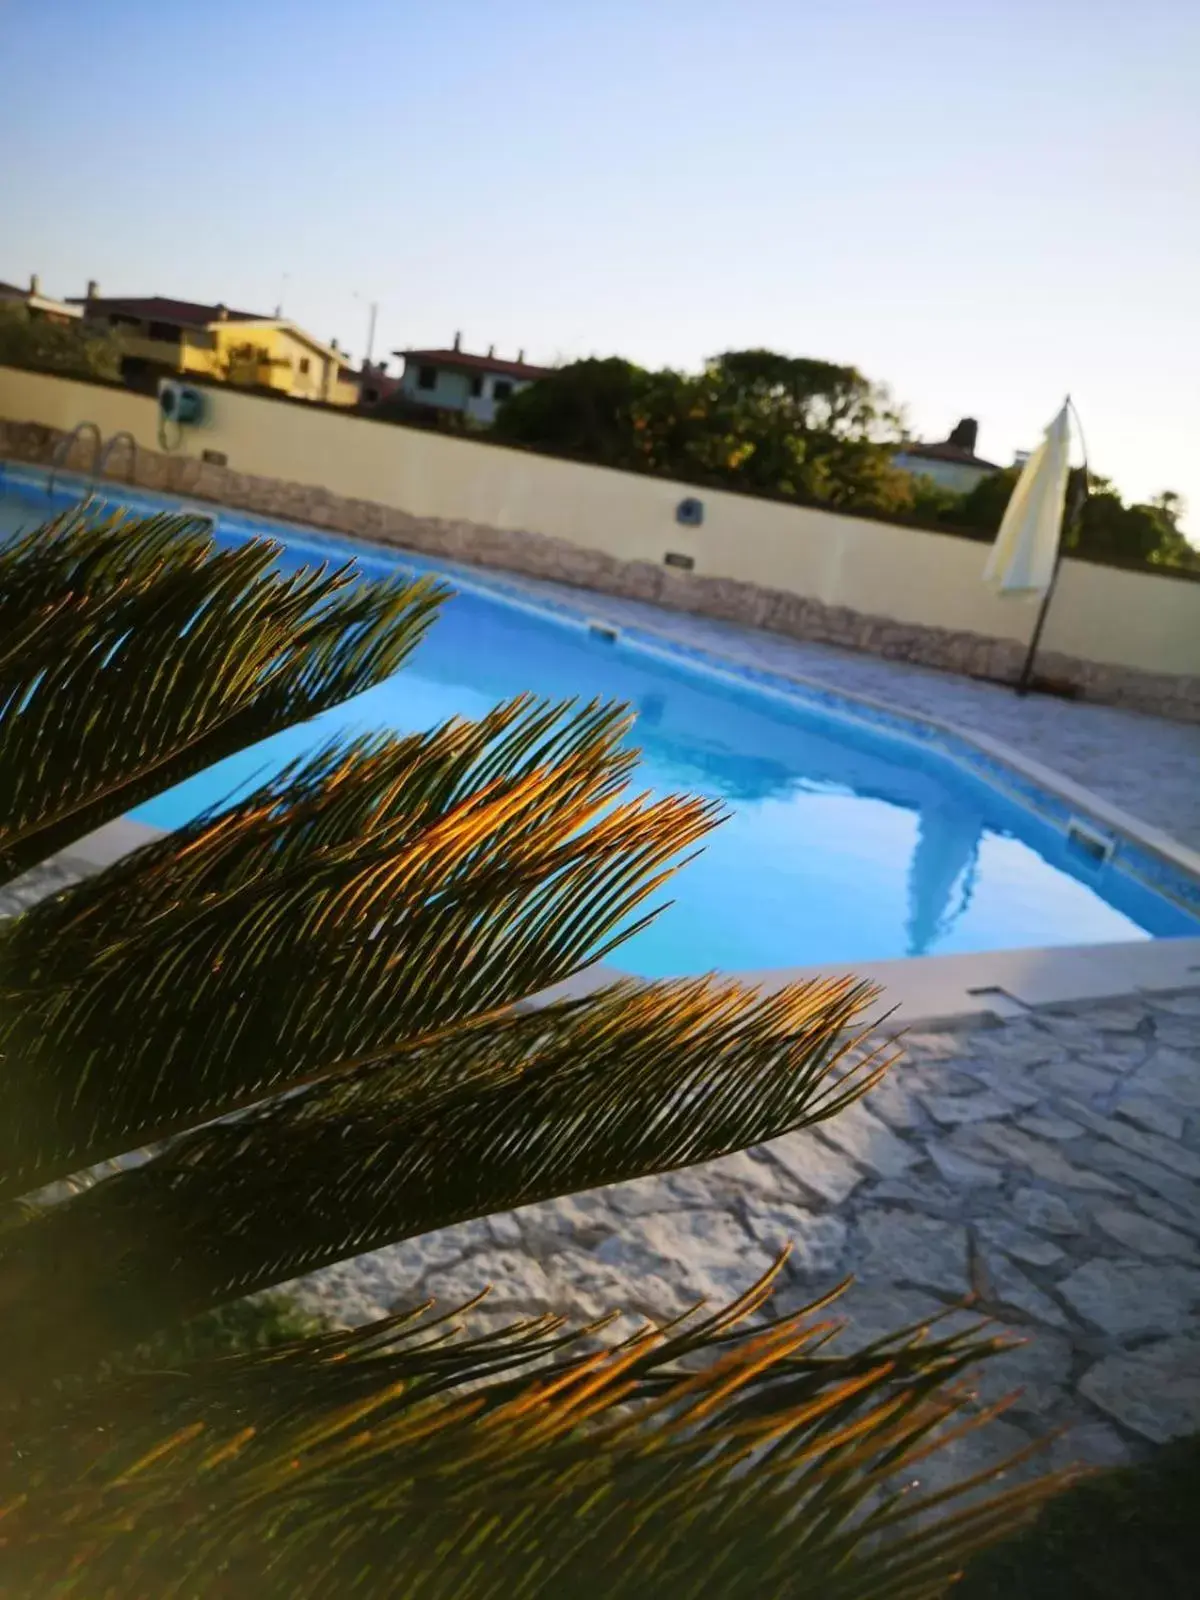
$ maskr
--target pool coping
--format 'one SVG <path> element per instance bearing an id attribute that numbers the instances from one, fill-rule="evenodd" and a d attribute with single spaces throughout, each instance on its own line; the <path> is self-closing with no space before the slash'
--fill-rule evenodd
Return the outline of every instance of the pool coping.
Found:
<path id="1" fill-rule="evenodd" d="M 329 543 L 361 546 L 402 559 L 416 569 L 444 572 L 466 588 L 584 629 L 598 622 L 641 649 L 729 680 L 804 700 L 886 726 L 893 734 L 936 744 L 943 757 L 958 762 L 953 743 L 982 758 L 967 767 L 990 783 L 1007 772 L 1140 849 L 1185 879 L 1192 891 L 1183 903 L 1200 912 L 1200 852 L 1005 742 L 926 712 L 908 711 L 862 691 L 837 688 L 799 673 L 760 668 L 716 649 L 698 646 L 672 636 L 668 611 L 659 625 L 632 625 L 603 616 L 611 596 L 581 589 L 579 605 L 539 591 L 537 582 L 493 569 L 437 561 L 402 547 L 295 521 L 205 505 L 203 514 L 222 513 L 251 528 L 291 527 Z M 1115 943 L 898 958 L 889 961 L 734 970 L 726 974 L 770 989 L 822 975 L 849 973 L 883 984 L 906 1024 L 975 1018 L 996 1020 L 1032 1006 L 1123 996 L 1145 989 L 1168 990 L 1196 984 L 1200 969 L 1199 936 Z M 58 856 L 64 865 L 94 872 L 165 831 L 123 816 L 69 847 Z M 605 963 L 585 970 L 551 992 L 581 993 L 629 973 Z M 27 463 L 4 463 L 15 479 L 37 480 Z M 134 491 L 129 499 L 176 500 L 186 509 L 182 497 Z M 63 473 L 64 483 L 79 475 Z"/>
<path id="2" fill-rule="evenodd" d="M 387 553 L 401 552 L 415 571 L 447 574 L 468 590 L 586 631 L 600 625 L 618 641 L 630 641 L 639 649 L 744 686 L 749 685 L 790 699 L 818 707 L 835 708 L 842 714 L 882 723 L 892 735 L 919 743 L 941 739 L 940 754 L 995 787 L 1011 773 L 1026 786 L 1006 785 L 1020 804 L 1033 806 L 1064 833 L 1071 814 L 1079 814 L 1139 849 L 1178 876 L 1183 893 L 1173 896 L 1169 885 L 1125 856 L 1124 867 L 1154 892 L 1176 899 L 1200 919 L 1200 852 L 1003 741 L 929 713 L 906 710 L 861 691 L 838 688 L 801 674 L 762 668 L 733 656 L 679 639 L 671 633 L 669 611 L 658 626 L 631 625 L 604 615 L 609 595 L 582 589 L 578 604 L 557 594 L 540 594 L 538 581 L 490 568 L 476 568 L 454 561 L 440 561 L 398 545 L 384 544 L 357 535 L 336 533 L 285 519 L 268 519 L 231 511 L 237 521 L 269 531 L 271 524 L 313 533 L 327 543 L 344 543 Z M 1059 800 L 1069 815 L 1056 817 L 1038 803 L 1043 792 Z M 952 747 L 955 742 L 980 759 L 964 762 Z"/>
<path id="3" fill-rule="evenodd" d="M 934 1030 L 965 1026 L 995 1026 L 1038 1009 L 1127 999 L 1145 993 L 1172 993 L 1200 988 L 1200 940 L 1199 936 L 1074 946 L 1038 947 L 845 963 L 831 963 L 722 971 L 719 976 L 744 982 L 769 994 L 791 984 L 846 977 L 871 983 L 880 990 L 879 1001 L 868 1011 L 868 1023 L 901 1031 Z M 645 981 L 611 963 L 598 963 L 546 990 L 537 1000 L 580 998 L 620 979 Z"/>
<path id="4" fill-rule="evenodd" d="M 845 963 L 826 963 L 725 971 L 721 974 L 772 993 L 788 984 L 845 976 L 871 982 L 882 991 L 870 1020 L 907 1029 L 996 1024 L 1036 1008 L 1125 998 L 1145 992 L 1168 993 L 1200 986 L 1200 940 L 1200 936 L 1071 946 L 1038 947 Z M 73 874 L 97 871 L 168 831 L 123 816 L 80 840 L 54 857 Z M 540 994 L 537 999 L 578 998 L 623 978 L 646 981 L 610 962 L 592 964 Z"/>
<path id="5" fill-rule="evenodd" d="M 859 689 L 833 688 L 826 682 L 796 672 L 761 668 L 711 647 L 695 645 L 672 635 L 669 610 L 658 625 L 633 625 L 602 616 L 606 603 L 615 597 L 597 591 L 581 590 L 578 605 L 555 594 L 539 594 L 539 581 L 494 569 L 435 559 L 404 547 L 285 518 L 270 518 L 208 503 L 196 506 L 184 497 L 133 488 L 127 497 L 120 495 L 121 484 L 103 479 L 103 488 L 118 491 L 117 498 L 178 502 L 180 510 L 210 516 L 223 511 L 237 522 L 268 534 L 273 527 L 291 527 L 329 543 L 360 546 L 389 555 L 399 554 L 417 570 L 448 573 L 467 588 L 544 616 L 549 614 L 583 629 L 602 621 L 618 640 L 629 640 L 651 653 L 660 652 L 681 663 L 697 665 L 739 684 L 802 690 L 808 702 L 865 710 L 884 720 L 899 737 L 924 729 L 959 743 L 1025 779 L 1034 788 L 1049 791 L 1073 809 L 1120 834 L 1195 882 L 1200 915 L 1200 852 L 1005 742 L 925 711 L 907 710 Z M 39 470 L 27 463 L 0 461 L 0 469 L 16 481 L 36 482 Z M 83 475 L 61 472 L 59 482 L 89 485 Z M 955 760 L 954 750 L 942 746 L 942 754 Z"/>
<path id="6" fill-rule="evenodd" d="M 1200 915 L 1200 852 L 1005 742 L 925 711 L 910 711 L 858 690 L 831 687 L 827 682 L 796 673 L 758 667 L 730 655 L 672 637 L 669 625 L 670 613 L 665 613 L 661 633 L 656 626 L 634 626 L 603 616 L 603 601 L 609 597 L 585 591 L 600 604 L 594 609 L 570 604 L 556 595 L 538 598 L 531 581 L 502 576 L 492 583 L 490 570 L 487 583 L 467 584 L 488 596 L 503 595 L 512 603 L 539 613 L 554 611 L 585 629 L 600 623 L 612 630 L 616 640 L 629 640 L 643 650 L 711 673 L 740 685 L 803 691 L 805 699 L 819 706 L 836 706 L 853 716 L 856 710 L 872 713 L 897 737 L 919 737 L 921 729 L 963 745 L 997 767 L 1008 769 L 1036 790 L 1048 791 L 1070 810 L 1124 838 L 1184 876 L 1191 891 L 1183 902 Z M 414 564 L 458 576 L 460 567 L 415 556 Z M 939 753 L 956 762 L 955 750 L 943 744 Z M 974 775 L 989 778 L 988 770 L 969 765 Z M 1152 886 L 1160 893 L 1167 893 L 1159 883 Z"/>

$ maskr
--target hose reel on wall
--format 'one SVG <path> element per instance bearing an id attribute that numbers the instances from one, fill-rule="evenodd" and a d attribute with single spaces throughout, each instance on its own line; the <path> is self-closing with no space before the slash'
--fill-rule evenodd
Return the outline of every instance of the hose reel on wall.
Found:
<path id="1" fill-rule="evenodd" d="M 195 386 L 171 380 L 165 380 L 160 383 L 158 394 L 158 443 L 165 452 L 177 449 L 182 441 L 184 427 L 200 425 L 205 419 L 205 394 Z M 169 429 L 173 424 L 175 432 L 174 442 L 170 440 Z"/>

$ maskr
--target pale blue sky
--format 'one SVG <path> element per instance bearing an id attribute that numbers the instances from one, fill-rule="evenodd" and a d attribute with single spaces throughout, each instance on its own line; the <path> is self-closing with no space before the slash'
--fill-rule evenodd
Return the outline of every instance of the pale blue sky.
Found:
<path id="1" fill-rule="evenodd" d="M 460 328 L 468 345 L 549 360 L 616 351 L 643 363 L 691 366 L 720 349 L 758 344 L 857 364 L 905 401 L 914 431 L 939 438 L 962 413 L 980 417 L 980 452 L 1002 461 L 1032 443 L 1069 388 L 1082 411 L 1093 464 L 1135 497 L 1170 486 L 1190 498 L 1192 535 L 1200 532 L 1200 6 L 1176 0 L 562 0 L 183 0 L 1 0 L 0 279 L 39 271 L 49 292 L 161 293 L 270 311 L 279 299 L 298 322 L 363 354 L 368 299 L 381 301 L 376 352 L 447 341 Z"/>

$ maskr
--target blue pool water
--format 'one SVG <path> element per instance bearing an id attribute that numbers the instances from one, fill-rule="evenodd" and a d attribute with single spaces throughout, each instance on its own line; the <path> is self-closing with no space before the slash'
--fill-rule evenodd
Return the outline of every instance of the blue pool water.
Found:
<path id="1" fill-rule="evenodd" d="M 343 731 L 422 729 L 453 715 L 478 716 L 500 699 L 528 690 L 547 696 L 611 697 L 626 701 L 638 713 L 634 737 L 645 758 L 638 784 L 659 793 L 684 789 L 724 800 L 730 818 L 671 886 L 674 904 L 612 959 L 645 976 L 1183 935 L 1200 932 L 1200 923 L 1172 896 L 1145 883 L 1123 853 L 1098 865 L 1068 840 L 1061 818 L 1040 813 L 932 743 L 857 718 L 801 691 L 778 692 L 620 637 L 615 643 L 590 633 L 580 613 L 543 611 L 519 602 L 486 576 L 454 574 L 459 591 L 406 669 L 347 705 L 250 749 L 153 800 L 134 814 L 146 822 L 169 828 L 273 766 Z M 420 564 L 365 546 L 275 525 L 269 530 L 286 541 L 284 567 L 351 554 L 371 573 Z M 47 498 L 10 475 L 0 512 L 0 532 L 44 516 Z M 269 525 L 222 512 L 219 539 L 232 544 Z"/>

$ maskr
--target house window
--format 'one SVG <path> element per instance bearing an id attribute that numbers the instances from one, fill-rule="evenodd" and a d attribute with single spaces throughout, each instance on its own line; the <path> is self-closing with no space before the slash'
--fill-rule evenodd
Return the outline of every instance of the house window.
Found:
<path id="1" fill-rule="evenodd" d="M 310 370 L 310 358 L 306 357 L 301 357 L 298 364 L 300 374 L 307 375 Z"/>
<path id="2" fill-rule="evenodd" d="M 179 342 L 180 332 L 178 326 L 162 322 L 150 322 L 148 332 L 149 338 L 156 341 Z"/>
<path id="3" fill-rule="evenodd" d="M 470 394 L 472 398 L 477 398 L 481 397 L 483 389 L 483 381 L 481 375 L 475 375 L 470 382 Z"/>
<path id="4" fill-rule="evenodd" d="M 431 366 L 421 366 L 418 370 L 417 387 L 422 390 L 430 391 L 436 389 L 437 377 L 436 367 Z"/>
<path id="5" fill-rule="evenodd" d="M 500 402 L 508 398 L 511 394 L 513 389 L 513 385 L 511 381 L 503 380 L 497 380 L 493 386 L 493 396 L 496 402 Z"/>

